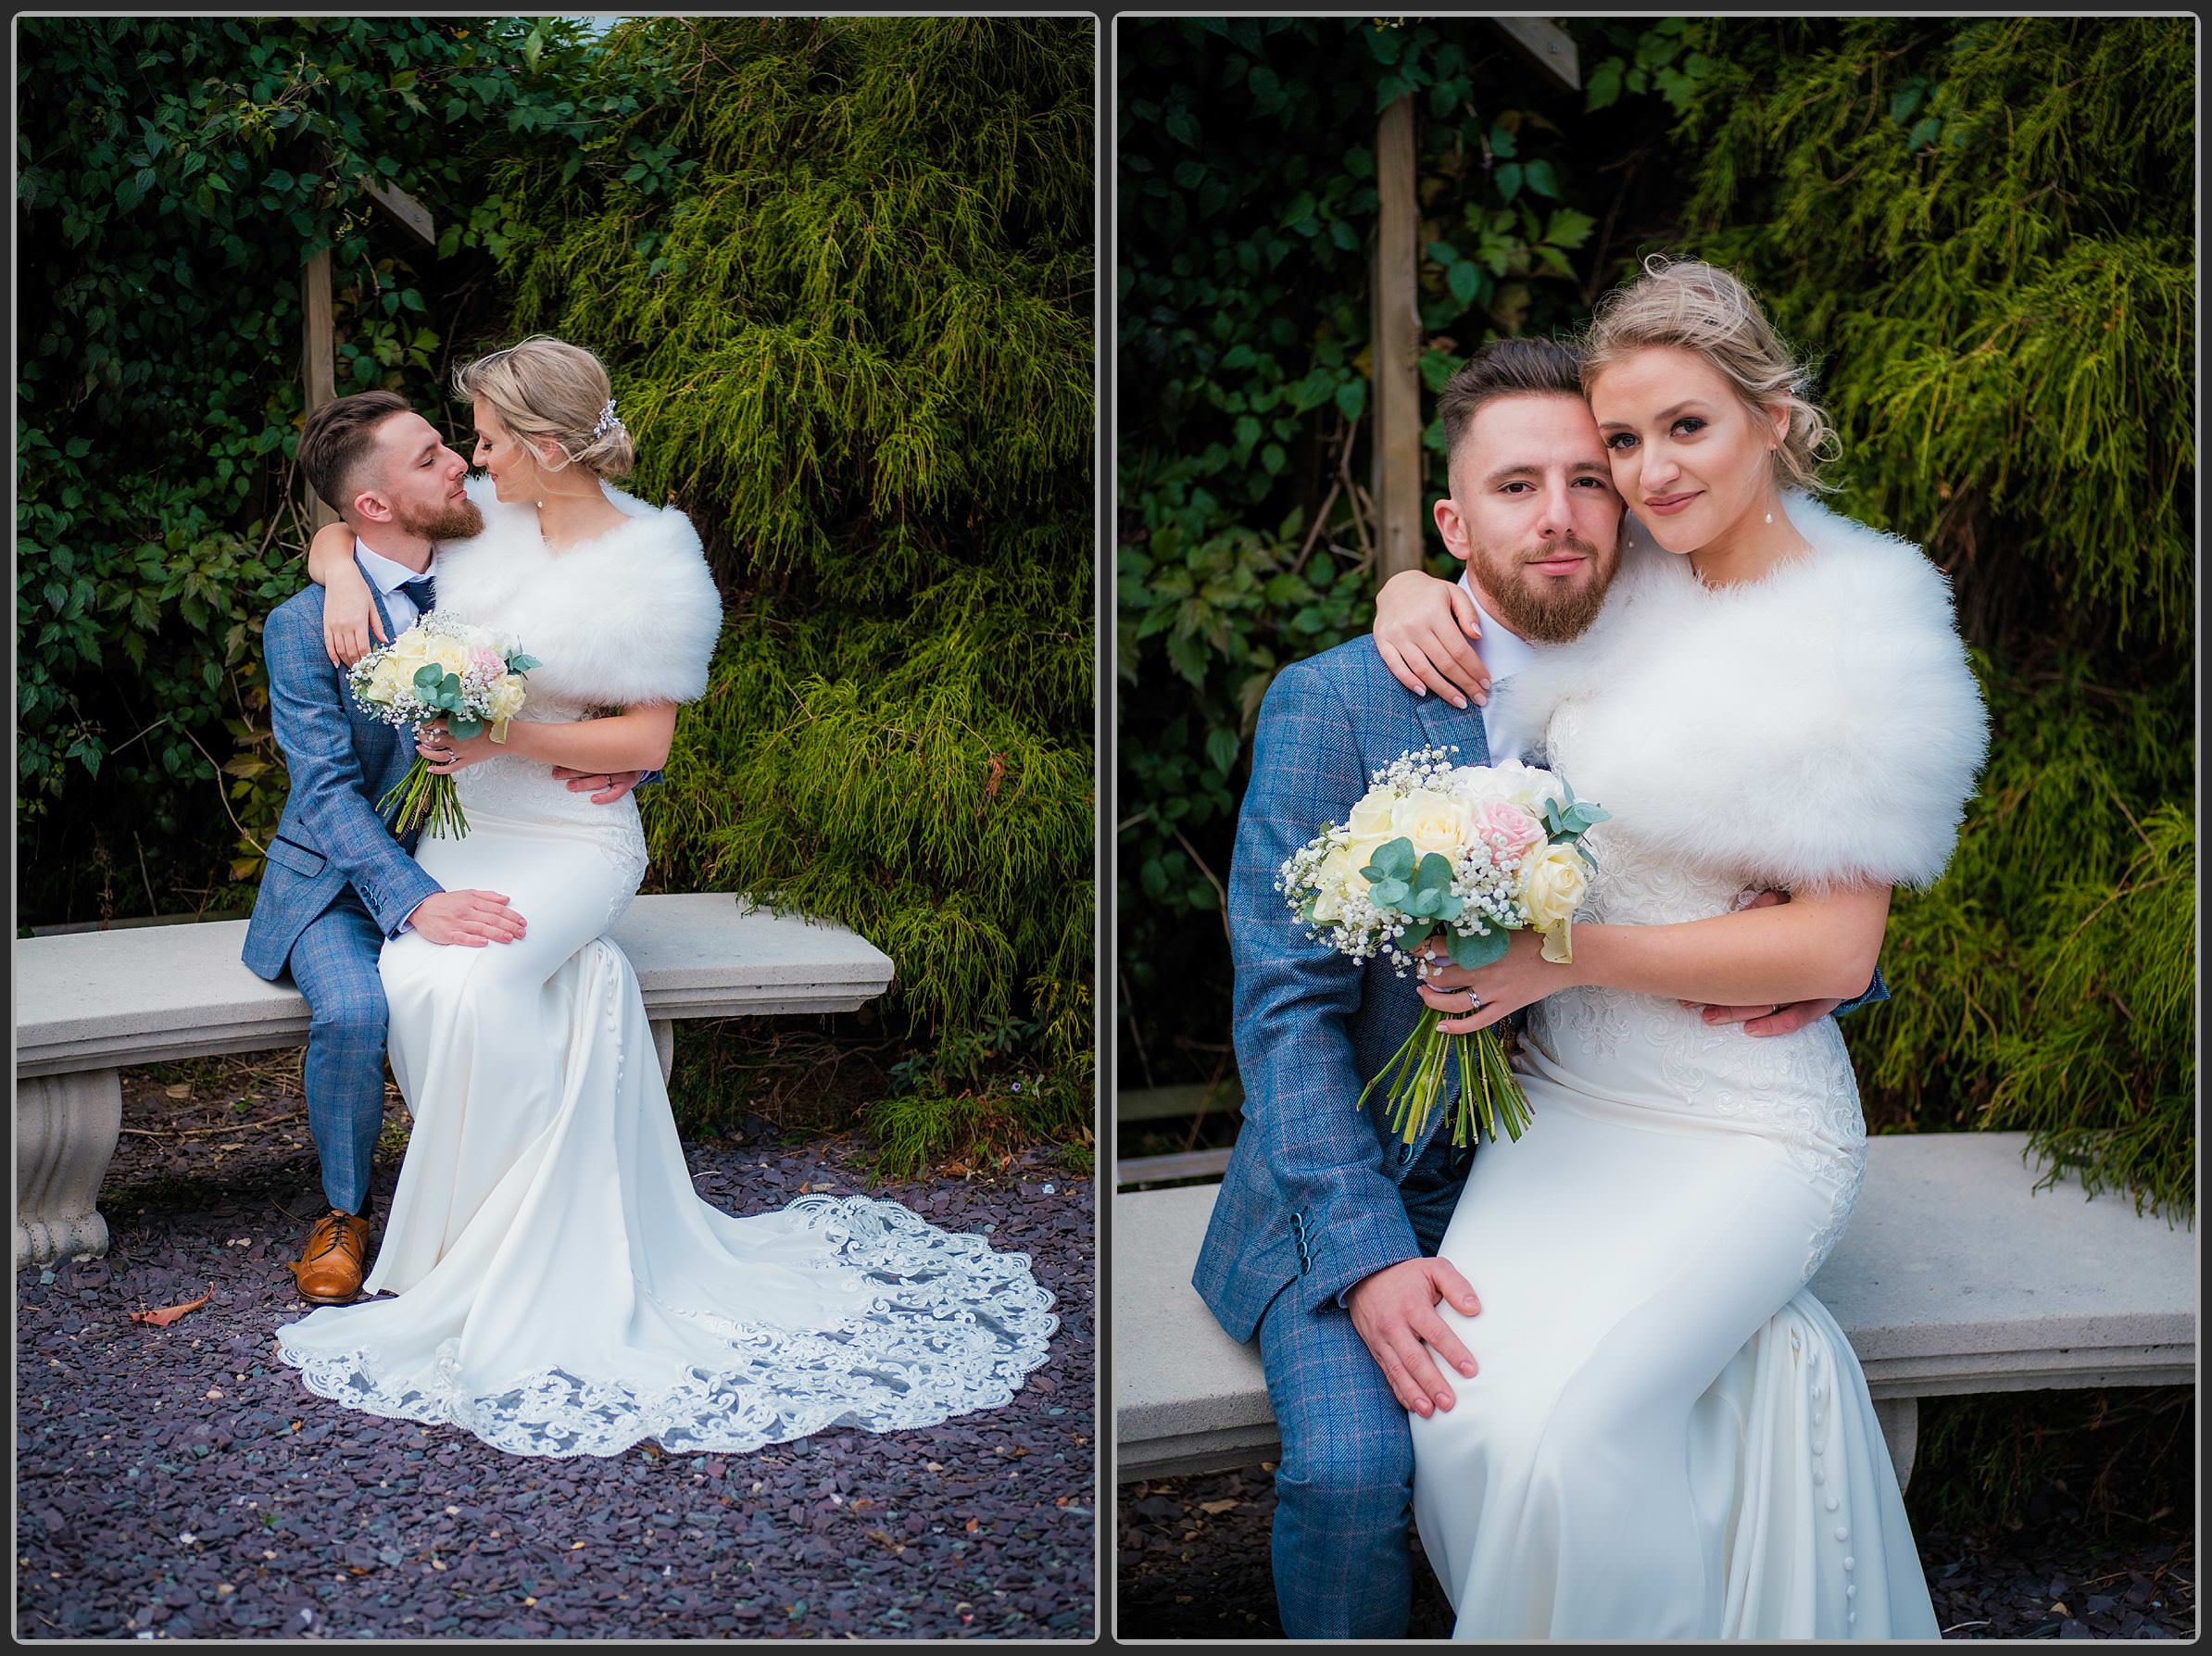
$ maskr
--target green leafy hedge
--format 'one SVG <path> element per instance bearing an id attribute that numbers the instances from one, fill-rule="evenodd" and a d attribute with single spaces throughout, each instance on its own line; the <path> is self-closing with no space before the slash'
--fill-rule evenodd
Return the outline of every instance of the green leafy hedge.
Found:
<path id="1" fill-rule="evenodd" d="M 981 1093 L 1005 1111 L 1029 1110 L 1048 1072 L 1064 1085 L 1063 1131 L 1088 1118 L 1093 933 L 1092 556 L 1092 31 L 1086 20 L 730 19 L 618 24 L 593 72 L 612 83 L 664 76 L 685 90 L 619 125 L 628 146 L 672 157 L 672 194 L 660 206 L 617 145 L 578 171 L 528 157 L 498 174 L 521 224 L 509 261 L 515 329 L 545 329 L 602 351 L 640 451 L 639 491 L 683 501 L 707 535 L 731 608 L 708 696 L 681 721 L 669 776 L 647 817 L 656 867 L 688 887 L 743 890 L 860 928 L 899 963 L 892 1001 L 937 1058 L 905 1077 L 926 1119 L 949 1122 Z"/>

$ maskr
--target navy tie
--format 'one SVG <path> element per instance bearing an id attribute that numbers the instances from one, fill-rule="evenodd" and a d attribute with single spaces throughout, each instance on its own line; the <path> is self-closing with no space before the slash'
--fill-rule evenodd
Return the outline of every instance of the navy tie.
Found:
<path id="1" fill-rule="evenodd" d="M 426 614 L 434 607 L 434 576 L 425 573 L 401 583 L 398 590 L 408 595 L 416 607 L 419 614 Z"/>

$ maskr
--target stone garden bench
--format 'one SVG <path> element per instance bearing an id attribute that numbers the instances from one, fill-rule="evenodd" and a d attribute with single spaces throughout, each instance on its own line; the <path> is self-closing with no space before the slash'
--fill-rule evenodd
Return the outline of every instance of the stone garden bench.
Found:
<path id="1" fill-rule="evenodd" d="M 2037 1173 L 2022 1161 L 2023 1132 L 1878 1135 L 1869 1141 L 1866 1177 L 1848 1231 L 1811 1285 L 1852 1342 L 1865 1373 L 1902 1483 L 1909 1477 L 1917 1441 L 1918 1398 L 1958 1393 L 2193 1382 L 2198 1250 L 2193 1232 L 2136 1212 L 2130 1198 L 2109 1191 L 2089 1200 L 2071 1178 L 2036 1193 Z M 1271 1457 L 1278 1446 L 1255 1344 L 1238 1345 L 1222 1331 L 1188 1283 L 1218 1185 L 1117 1193 L 1113 1215 L 1114 1369 L 1117 1476 L 1122 1482 L 1245 1465 Z"/>
<path id="2" fill-rule="evenodd" d="M 94 1199 L 120 1133 L 120 1067 L 167 1060 L 304 1046 L 310 1016 L 305 999 L 287 979 L 270 984 L 246 970 L 240 958 L 245 921 L 135 927 L 19 939 L 15 944 L 17 1208 L 16 1267 L 107 1251 L 109 1236 Z M 638 972 L 664 1078 L 672 1059 L 673 1022 L 685 1019 L 855 1010 L 886 990 L 894 976 L 893 961 L 859 935 L 840 926 L 757 909 L 728 894 L 671 894 L 637 897 L 611 934 Z"/>

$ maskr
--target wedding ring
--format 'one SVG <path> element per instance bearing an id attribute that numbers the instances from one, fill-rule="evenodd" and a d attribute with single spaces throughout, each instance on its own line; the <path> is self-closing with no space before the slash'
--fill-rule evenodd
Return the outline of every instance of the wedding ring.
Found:
<path id="1" fill-rule="evenodd" d="M 1478 993 L 1473 989 L 1469 989 L 1470 1003 L 1469 1011 L 1476 1011 L 1480 1010 L 1482 1003 Z"/>

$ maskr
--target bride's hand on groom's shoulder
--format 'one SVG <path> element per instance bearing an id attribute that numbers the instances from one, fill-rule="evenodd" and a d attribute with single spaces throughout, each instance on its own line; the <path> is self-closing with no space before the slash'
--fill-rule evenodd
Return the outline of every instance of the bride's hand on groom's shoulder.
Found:
<path id="1" fill-rule="evenodd" d="M 1371 637 L 1387 668 L 1404 687 L 1422 696 L 1433 691 L 1455 708 L 1464 709 L 1469 699 L 1486 705 L 1490 675 L 1471 640 L 1480 637 L 1480 623 L 1472 598 L 1455 583 L 1441 581 L 1418 571 L 1402 571 L 1386 583 L 1378 595 Z"/>
<path id="2" fill-rule="evenodd" d="M 1423 945 L 1431 963 L 1418 992 L 1426 1005 L 1446 1015 L 1436 1027 L 1445 1034 L 1471 1033 L 1485 1029 L 1546 996 L 1573 985 L 1561 966 L 1541 959 L 1542 936 L 1530 929 L 1510 933 L 1506 953 L 1491 965 L 1469 970 L 1449 964 L 1432 944 Z"/>
<path id="3" fill-rule="evenodd" d="M 1408 1260 L 1376 1272 L 1353 1286 L 1344 1298 L 1353 1326 L 1385 1374 L 1394 1396 L 1407 1410 L 1426 1417 L 1438 1409 L 1448 1411 L 1454 1405 L 1452 1386 L 1432 1361 L 1431 1350 L 1470 1378 L 1477 1370 L 1474 1358 L 1436 1311 L 1439 1299 L 1449 1299 L 1464 1316 L 1477 1315 L 1480 1302 L 1458 1270 L 1442 1258 L 1425 1257 Z"/>

